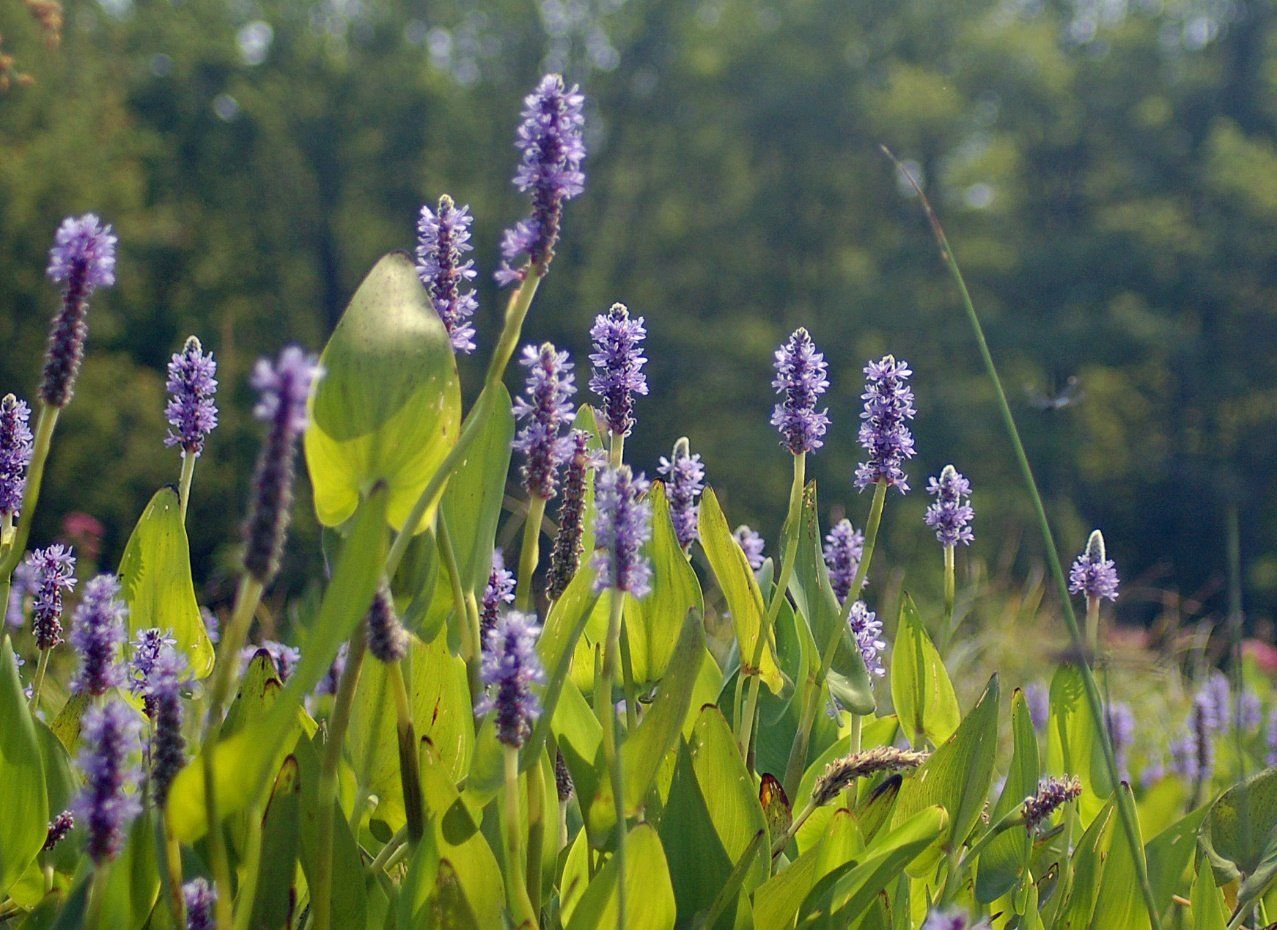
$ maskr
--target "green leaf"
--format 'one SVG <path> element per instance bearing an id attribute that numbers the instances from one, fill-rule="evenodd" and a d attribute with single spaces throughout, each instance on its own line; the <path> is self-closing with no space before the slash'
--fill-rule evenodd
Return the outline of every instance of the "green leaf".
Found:
<path id="1" fill-rule="evenodd" d="M 1083 786 L 1083 793 L 1078 803 L 1082 824 L 1089 824 L 1091 818 L 1103 807 L 1113 790 L 1104 758 L 1102 743 L 1087 701 L 1081 674 L 1075 665 L 1065 664 L 1057 668 L 1050 686 L 1050 710 L 1047 770 L 1053 773 L 1079 776 Z"/>
<path id="2" fill-rule="evenodd" d="M 767 829 L 754 778 L 744 769 L 733 733 L 718 708 L 711 706 L 701 709 L 692 738 L 680 746 L 670 791 L 659 826 L 680 915 L 692 915 L 706 911 L 759 831 Z M 768 878 L 770 837 L 758 852 L 755 863 L 743 881 L 739 907 L 748 910 L 748 894 Z M 735 909 L 729 908 L 715 926 L 726 928 L 736 926 Z"/>
<path id="3" fill-rule="evenodd" d="M 320 805 L 319 794 L 322 742 L 316 738 L 299 740 L 296 753 L 300 784 L 299 858 L 312 895 L 327 893 L 330 897 L 332 927 L 365 927 L 367 898 L 363 874 L 363 862 L 339 800 L 335 800 L 325 809 Z M 326 817 L 332 820 L 331 866 L 329 887 L 324 889 L 317 886 L 320 819 Z"/>
<path id="4" fill-rule="evenodd" d="M 742 663 L 748 664 L 756 653 L 763 625 L 765 608 L 755 575 L 734 536 L 712 488 L 707 488 L 703 495 L 699 516 L 699 527 L 701 544 L 728 605 Z M 777 662 L 773 632 L 768 630 L 765 635 L 758 672 L 772 694 L 779 694 L 786 685 Z"/>
<path id="5" fill-rule="evenodd" d="M 1186 884 L 1185 877 L 1192 877 L 1189 868 L 1197 843 L 1197 836 L 1208 809 L 1203 807 L 1187 815 L 1168 827 L 1148 842 L 1146 849 L 1149 876 L 1155 899 L 1160 902 L 1169 902 L 1174 894 L 1180 893 Z"/>
<path id="6" fill-rule="evenodd" d="M 296 722 L 303 700 L 327 674 L 340 647 L 368 611 L 383 568 L 386 551 L 385 512 L 387 494 L 380 488 L 360 507 L 349 536 L 342 548 L 320 607 L 306 637 L 307 649 L 285 686 L 266 714 L 219 743 L 215 759 L 216 792 L 220 815 L 227 816 L 245 808 L 262 794 L 290 748 L 287 741 L 280 742 L 280 733 Z M 203 764 L 197 756 L 178 775 L 170 789 L 167 811 L 174 834 L 182 841 L 190 844 L 207 832 Z"/>
<path id="7" fill-rule="evenodd" d="M 979 818 L 989 791 L 997 749 L 999 685 L 995 674 L 977 703 L 948 740 L 941 744 L 922 767 L 904 781 L 893 815 L 893 825 L 899 826 L 923 810 L 934 805 L 942 806 L 950 814 L 941 844 L 963 843 Z"/>
<path id="8" fill-rule="evenodd" d="M 584 799 L 587 805 L 597 792 L 601 774 L 594 764 L 599 757 L 602 740 L 602 728 L 590 705 L 572 681 L 566 681 L 556 707 L 552 723 L 553 735 L 571 775 L 578 799 Z"/>
<path id="9" fill-rule="evenodd" d="M 631 930 L 673 930 L 678 912 L 667 860 L 661 840 L 654 828 L 647 824 L 639 824 L 627 835 L 625 885 L 627 905 L 625 926 Z M 617 922 L 618 898 L 617 890 L 618 870 L 614 858 L 609 860 L 590 883 L 567 924 L 567 930 L 594 930 L 598 928 L 615 926 Z"/>
<path id="10" fill-rule="evenodd" d="M 1013 693 L 1012 708 L 1013 755 L 1003 791 L 989 818 L 991 823 L 997 823 L 1003 816 L 1022 804 L 1025 798 L 1036 791 L 1040 776 L 1037 738 L 1023 693 L 1018 689 Z M 1027 830 L 1011 828 L 992 840 L 979 857 L 975 891 L 977 902 L 988 903 L 1011 891 L 1027 872 L 1032 848 L 1032 839 Z"/>
<path id="11" fill-rule="evenodd" d="M 290 756 L 285 759 L 274 781 L 272 795 L 263 817 L 260 864 L 250 924 L 254 928 L 288 927 L 296 905 L 297 868 L 301 785 L 299 766 L 296 757 Z M 237 901 L 237 909 L 245 903 Z"/>
<path id="12" fill-rule="evenodd" d="M 267 649 L 259 649 L 250 661 L 242 677 L 234 700 L 227 710 L 222 729 L 223 736 L 230 736 L 242 729 L 247 723 L 262 716 L 274 703 L 283 685 L 278 673 L 278 668 Z"/>
<path id="13" fill-rule="evenodd" d="M 1109 851 L 1115 817 L 1113 804 L 1109 803 L 1104 806 L 1084 832 L 1073 853 L 1073 884 L 1059 921 L 1044 921 L 1050 926 L 1065 930 L 1080 930 L 1092 926 L 1091 918 L 1095 910 L 1105 864 Z"/>
<path id="14" fill-rule="evenodd" d="M 43 844 L 49 820 L 48 799 L 41 749 L 33 719 L 28 711 L 10 638 L 6 635 L 0 642 L 0 785 L 4 786 L 4 815 L 0 817 L 0 897 L 4 896 L 35 859 Z"/>
<path id="15" fill-rule="evenodd" d="M 640 689 L 646 689 L 666 675 L 684 619 L 692 609 L 703 614 L 703 605 L 700 585 L 695 573 L 679 545 L 670 515 L 664 484 L 655 481 L 649 496 L 653 506 L 652 535 L 647 551 L 652 567 L 651 592 L 642 599 L 627 598 L 625 608 L 625 624 L 631 652 L 634 678 Z"/>
<path id="16" fill-rule="evenodd" d="M 1093 927 L 1120 927 L 1129 930 L 1148 930 L 1150 922 L 1137 877 L 1137 867 L 1131 852 L 1131 847 L 1122 834 L 1115 842 L 1110 840 L 1109 855 L 1105 864 L 1098 899 L 1092 920 Z M 1118 790 L 1130 792 L 1129 786 L 1122 785 Z M 1166 905 L 1170 903 L 1169 895 L 1165 900 Z"/>
<path id="17" fill-rule="evenodd" d="M 1277 832 L 1277 767 L 1270 767 L 1227 790 L 1211 805 L 1201 832 L 1203 845 L 1218 878 L 1226 881 L 1253 874 L 1260 868 L 1273 846 Z"/>
<path id="18" fill-rule="evenodd" d="M 127 625 L 130 641 L 142 630 L 152 628 L 171 630 L 178 647 L 185 653 L 192 673 L 198 678 L 206 677 L 213 668 L 214 653 L 195 594 L 189 555 L 189 546 L 177 492 L 171 488 L 163 488 L 154 495 L 135 527 L 126 545 L 119 567 L 119 573 L 123 597 L 128 607 Z"/>
<path id="19" fill-rule="evenodd" d="M 621 755 L 625 779 L 625 811 L 630 816 L 638 813 L 664 759 L 677 745 L 700 669 L 699 660 L 704 648 L 704 634 L 700 614 L 690 609 L 685 616 L 670 664 L 670 671 L 658 688 L 655 699 L 645 713 L 635 733 L 621 745 Z M 591 835 L 601 839 L 615 827 L 615 808 L 610 780 L 603 780 L 588 811 Z"/>
<path id="20" fill-rule="evenodd" d="M 1193 883 L 1191 896 L 1194 930 L 1225 930 L 1227 919 L 1223 894 L 1215 884 L 1212 870 L 1208 861 L 1204 856 L 1200 863 Z"/>
<path id="21" fill-rule="evenodd" d="M 927 632 L 912 598 L 906 593 L 902 599 L 895 643 L 892 648 L 891 671 L 891 690 L 894 707 L 906 736 L 912 744 L 918 745 L 923 738 L 938 746 L 956 730 L 962 717 L 955 692 L 941 657 Z"/>
<path id="22" fill-rule="evenodd" d="M 159 896 L 160 882 L 156 868 L 155 827 L 148 812 L 137 818 L 131 826 L 127 842 L 116 859 L 111 863 L 103 898 L 98 926 L 115 930 L 139 930 L 146 922 Z"/>
<path id="23" fill-rule="evenodd" d="M 312 416 L 304 444 L 318 518 L 326 526 L 344 524 L 376 482 L 386 482 L 389 492 L 387 515 L 392 526 L 401 530 L 408 514 L 459 435 L 461 402 L 457 369 L 448 335 L 419 280 L 410 255 L 397 251 L 382 257 L 359 286 L 319 359 L 325 373 L 316 386 L 311 403 Z M 424 530 L 434 515 L 428 512 L 413 532 Z"/>
<path id="24" fill-rule="evenodd" d="M 789 586 L 801 617 L 805 620 L 816 648 L 811 660 L 817 667 L 832 637 L 837 636 L 840 642 L 830 669 L 829 687 L 840 703 L 851 712 L 863 715 L 871 714 L 876 706 L 871 683 L 860 650 L 854 647 L 847 624 L 842 619 L 841 608 L 832 589 L 823 556 L 815 482 L 810 482 L 804 490 L 801 531 L 795 567 Z"/>
<path id="25" fill-rule="evenodd" d="M 864 850 L 864 842 L 852 814 L 843 808 L 834 812 L 819 839 L 813 846 L 802 853 L 785 869 L 769 879 L 756 890 L 753 897 L 753 920 L 756 927 L 791 927 L 801 906 L 814 886 L 837 868 L 850 861 Z"/>

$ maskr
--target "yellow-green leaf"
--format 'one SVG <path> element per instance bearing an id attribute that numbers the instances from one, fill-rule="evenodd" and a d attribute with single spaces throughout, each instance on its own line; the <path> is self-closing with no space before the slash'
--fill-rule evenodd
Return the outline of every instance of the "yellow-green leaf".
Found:
<path id="1" fill-rule="evenodd" d="M 43 844 L 49 817 L 45 778 L 40 747 L 33 720 L 28 710 L 10 640 L 6 635 L 0 643 L 0 783 L 3 787 L 4 815 L 0 817 L 0 898 L 17 881 L 39 852 Z"/>
<path id="2" fill-rule="evenodd" d="M 923 738 L 938 746 L 957 729 L 961 715 L 956 695 L 942 659 L 927 632 L 912 598 L 905 594 L 901 603 L 896 640 L 892 648 L 891 669 L 891 693 L 896 712 L 907 738 L 916 745 Z"/>

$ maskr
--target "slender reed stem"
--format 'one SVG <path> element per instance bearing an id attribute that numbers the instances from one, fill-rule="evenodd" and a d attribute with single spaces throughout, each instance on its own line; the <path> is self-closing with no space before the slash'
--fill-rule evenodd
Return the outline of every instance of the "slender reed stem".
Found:
<path id="1" fill-rule="evenodd" d="M 638 707 L 639 703 L 637 689 L 634 679 L 633 665 L 629 639 L 628 630 L 623 622 L 621 629 L 620 638 L 620 652 L 623 686 L 625 697 L 627 733 L 633 733 L 638 726 Z"/>
<path id="2" fill-rule="evenodd" d="M 1098 656 L 1100 611 L 1100 598 L 1088 596 L 1086 600 L 1087 604 L 1086 613 L 1086 643 L 1092 660 Z"/>
<path id="3" fill-rule="evenodd" d="M 850 717 L 849 753 L 853 754 L 861 751 L 862 745 L 862 737 L 863 717 L 853 712 Z M 853 779 L 847 787 L 844 802 L 849 810 L 854 808 L 857 797 L 858 780 Z"/>
<path id="4" fill-rule="evenodd" d="M 749 669 L 748 693 L 744 711 L 738 720 L 740 749 L 743 758 L 748 758 L 757 711 L 761 676 L 759 672 L 764 646 L 769 637 L 792 576 L 801 529 L 802 492 L 805 482 L 805 452 L 793 455 L 793 473 L 787 513 L 783 533 L 785 542 L 779 574 L 768 604 L 765 618 L 758 634 Z"/>
<path id="5" fill-rule="evenodd" d="M 32 686 L 32 693 L 29 703 L 29 708 L 33 711 L 38 707 L 44 681 L 50 659 L 51 649 L 44 648 L 40 650 L 35 677 Z"/>
<path id="6" fill-rule="evenodd" d="M 524 612 L 532 612 L 535 608 L 535 600 L 533 580 L 539 558 L 539 540 L 547 503 L 546 499 L 533 494 L 529 501 L 527 518 L 524 524 L 520 554 L 517 591 L 517 608 Z"/>
<path id="7" fill-rule="evenodd" d="M 538 919 L 528 895 L 522 863 L 521 845 L 522 833 L 520 820 L 518 747 L 506 745 L 504 749 L 504 773 L 505 779 L 502 801 L 502 816 L 506 849 L 506 865 L 505 871 L 507 903 L 516 926 L 538 928 Z"/>
<path id="8" fill-rule="evenodd" d="M 999 411 L 1013 448 L 1018 467 L 1031 500 L 1069 633 L 1075 650 L 1081 653 L 1079 665 L 1088 705 L 1100 740 L 1110 783 L 1117 786 L 1120 780 L 1112 744 L 1105 722 L 1103 708 L 1096 682 L 1084 650 L 1085 644 L 1071 602 L 1067 581 L 1042 500 L 999 375 L 963 275 L 932 206 L 913 176 L 884 148 L 885 153 L 907 177 L 918 193 L 943 259 L 958 289 L 965 313 L 971 326 L 985 369 L 993 386 Z M 1137 815 L 1130 793 L 1119 790 L 1117 807 L 1124 834 L 1135 864 L 1137 878 L 1153 930 L 1161 930 L 1160 913 L 1153 892 L 1139 835 Z"/>
<path id="9" fill-rule="evenodd" d="M 179 497 L 182 522 L 185 523 L 187 515 L 190 494 L 197 457 L 192 454 L 184 452 L 183 454 L 179 485 Z"/>
<path id="10" fill-rule="evenodd" d="M 611 596 L 608 636 L 595 697 L 596 703 L 595 710 L 603 729 L 604 753 L 609 768 L 616 821 L 616 837 L 615 852 L 618 874 L 617 894 L 618 908 L 617 930 L 624 930 L 626 923 L 625 861 L 626 827 L 623 774 L 620 747 L 619 719 L 611 702 L 619 655 L 624 593 L 613 588 Z"/>
<path id="11" fill-rule="evenodd" d="M 946 652 L 953 633 L 953 621 L 956 598 L 956 577 L 955 554 L 956 546 L 942 546 L 944 559 L 944 623 L 942 634 L 941 652 Z"/>
<path id="12" fill-rule="evenodd" d="M 365 871 L 372 876 L 384 869 L 395 852 L 407 842 L 407 827 L 405 826 L 395 833 L 387 843 L 381 849 Z"/>
<path id="13" fill-rule="evenodd" d="M 318 835 L 316 846 L 316 875 L 311 894 L 313 930 L 330 930 L 331 924 L 334 813 L 337 791 L 337 777 L 345 735 L 350 720 L 354 697 L 366 648 L 366 623 L 360 622 L 349 639 L 346 663 L 339 681 L 328 729 L 317 788 Z"/>
<path id="14" fill-rule="evenodd" d="M 477 615 L 472 620 L 449 527 L 441 509 L 438 515 L 436 531 L 436 541 L 441 564 L 448 579 L 461 645 L 462 657 L 466 664 L 472 698 L 481 690 L 480 675 L 481 653 Z"/>
<path id="15" fill-rule="evenodd" d="M 792 819 L 789 826 L 780 837 L 773 841 L 771 852 L 772 859 L 778 857 L 787 847 L 802 826 L 816 809 L 818 805 L 810 798 L 799 814 Z"/>

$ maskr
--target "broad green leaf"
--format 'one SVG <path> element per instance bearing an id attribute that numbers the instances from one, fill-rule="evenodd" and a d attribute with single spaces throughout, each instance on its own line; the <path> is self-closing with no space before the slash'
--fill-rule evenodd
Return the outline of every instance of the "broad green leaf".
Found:
<path id="1" fill-rule="evenodd" d="M 214 654 L 196 598 L 191 569 L 187 533 L 182 519 L 178 494 L 169 486 L 155 493 L 131 534 L 120 562 L 119 573 L 123 597 L 128 607 L 127 624 L 130 641 L 142 630 L 150 628 L 169 630 L 189 661 L 191 671 L 198 679 L 207 676 L 213 668 Z"/>
<path id="2" fill-rule="evenodd" d="M 743 766 L 735 739 L 722 713 L 714 706 L 701 709 L 692 738 L 681 745 L 668 798 L 659 825 L 680 915 L 692 915 L 706 911 L 759 831 L 767 829 L 756 783 Z M 748 911 L 748 894 L 769 877 L 769 841 L 761 847 L 755 864 L 742 882 L 741 910 Z M 737 926 L 735 910 L 730 907 L 715 926 L 722 928 Z"/>
<path id="3" fill-rule="evenodd" d="M 79 781 L 70 755 L 65 747 L 44 722 L 34 719 L 37 740 L 40 744 L 50 819 L 58 813 L 71 807 L 74 795 L 78 789 Z M 75 842 L 61 843 L 45 857 L 45 861 L 53 863 L 58 870 L 68 873 L 73 872 L 80 850 Z"/>
<path id="4" fill-rule="evenodd" d="M 272 928 L 288 926 L 296 905 L 297 870 L 301 783 L 298 762 L 294 756 L 288 756 L 275 779 L 272 795 L 263 817 L 260 862 L 250 924 L 253 928 Z M 246 902 L 237 901 L 237 909 Z"/>
<path id="5" fill-rule="evenodd" d="M 404 669 L 417 739 L 431 746 L 433 757 L 455 784 L 468 772 L 475 741 L 473 715 L 465 663 L 448 651 L 444 630 L 431 643 L 423 643 L 415 636 L 410 636 L 408 657 Z M 370 660 L 364 664 L 354 702 L 347 744 L 350 758 L 362 787 L 381 799 L 374 815 L 395 830 L 405 824 L 394 698 L 384 664 Z"/>
<path id="6" fill-rule="evenodd" d="M 1263 868 L 1277 843 L 1277 767 L 1271 767 L 1243 781 L 1224 792 L 1210 807 L 1201 831 L 1203 847 L 1219 880 L 1226 881 L 1255 874 Z"/>
<path id="7" fill-rule="evenodd" d="M 155 865 L 155 827 L 148 812 L 134 820 L 129 832 L 128 839 L 120 853 L 111 863 L 99 917 L 99 927 L 114 930 L 139 930 L 146 922 L 159 895 L 160 881 Z"/>
<path id="8" fill-rule="evenodd" d="M 869 676 L 859 649 L 854 647 L 848 626 L 842 620 L 841 608 L 832 589 L 823 556 L 815 482 L 810 482 L 804 490 L 801 531 L 795 568 L 788 589 L 794 597 L 799 616 L 805 620 L 816 648 L 811 661 L 818 666 L 832 637 L 837 636 L 840 644 L 830 667 L 829 687 L 841 704 L 851 712 L 866 715 L 874 711 L 876 704 Z"/>
<path id="9" fill-rule="evenodd" d="M 1083 824 L 1089 824 L 1090 820 L 1102 807 L 1113 791 L 1104 758 L 1101 738 L 1089 708 L 1080 671 L 1073 664 L 1062 664 L 1057 669 L 1050 684 L 1050 710 L 1047 770 L 1055 775 L 1076 775 L 1082 781 L 1083 793 L 1078 803 Z"/>
<path id="10" fill-rule="evenodd" d="M 1193 930 L 1226 930 L 1227 916 L 1223 894 L 1215 884 L 1213 873 L 1208 860 L 1203 857 L 1199 865 L 1192 887 Z"/>
<path id="11" fill-rule="evenodd" d="M 735 538 L 713 490 L 705 489 L 699 515 L 699 528 L 701 544 L 728 605 L 742 663 L 747 666 L 758 652 L 759 636 L 764 636 L 758 670 L 749 670 L 761 675 L 763 682 L 773 694 L 780 694 L 786 683 L 778 667 L 773 631 L 762 629 L 765 618 L 765 608 L 755 575 Z"/>
<path id="12" fill-rule="evenodd" d="M 918 745 L 925 739 L 937 747 L 956 730 L 962 717 L 955 692 L 942 659 L 925 628 L 912 598 L 906 593 L 902 598 L 896 638 L 891 651 L 891 690 L 894 707 L 906 736 L 912 744 Z"/>
<path id="13" fill-rule="evenodd" d="M 4 813 L 0 818 L 0 898 L 21 877 L 42 848 L 49 820 L 48 798 L 41 749 L 34 722 L 28 710 L 10 640 L 7 634 L 0 642 L 0 783 L 3 787 Z"/>
<path id="14" fill-rule="evenodd" d="M 854 861 L 854 866 L 841 874 L 836 871 L 815 887 L 801 907 L 799 927 L 853 928 L 882 890 L 925 850 L 947 832 L 949 818 L 944 809 L 938 806 L 930 806 L 922 809 L 878 839 L 865 850 L 863 856 Z"/>
<path id="15" fill-rule="evenodd" d="M 421 285 L 410 255 L 398 251 L 382 257 L 359 286 L 319 359 L 324 372 L 311 397 L 311 422 L 305 434 L 304 446 L 319 522 L 330 527 L 344 523 L 375 484 L 385 481 L 389 492 L 387 515 L 392 526 L 401 530 L 408 514 L 459 435 L 461 402 L 457 370 L 448 335 Z M 434 515 L 428 512 L 412 533 L 426 528 Z"/>
<path id="16" fill-rule="evenodd" d="M 834 870 L 863 851 L 864 843 L 852 814 L 843 808 L 833 812 L 819 839 L 812 847 L 799 855 L 787 868 L 770 878 L 755 891 L 753 898 L 753 920 L 756 927 L 791 927 L 802 904 L 814 886 Z"/>
<path id="17" fill-rule="evenodd" d="M 1151 839 L 1146 846 L 1146 854 L 1149 876 L 1155 899 L 1160 902 L 1169 902 L 1174 894 L 1181 893 L 1191 878 L 1190 864 L 1197 846 L 1197 838 L 1201 824 L 1206 816 L 1207 810 L 1204 806 L 1182 818 Z"/>
<path id="18" fill-rule="evenodd" d="M 552 729 L 555 741 L 573 780 L 577 797 L 584 800 L 587 805 L 597 792 L 601 774 L 594 764 L 599 757 L 602 740 L 602 728 L 590 705 L 580 691 L 571 681 L 566 681 L 555 709 Z"/>
<path id="19" fill-rule="evenodd" d="M 278 734 L 296 721 L 303 701 L 328 672 L 342 642 L 346 640 L 370 607 L 383 567 L 386 550 L 385 514 L 386 494 L 379 489 L 361 507 L 343 547 L 321 605 L 306 637 L 307 649 L 268 713 L 218 744 L 214 762 L 219 813 L 227 817 L 254 802 L 270 784 L 270 774 L 278 770 L 289 748 L 286 740 L 282 746 Z M 178 775 L 170 789 L 167 811 L 175 836 L 191 844 L 207 831 L 203 763 L 197 756 Z"/>
<path id="20" fill-rule="evenodd" d="M 934 805 L 942 806 L 950 814 L 941 844 L 963 843 L 979 819 L 989 792 L 997 748 L 999 688 L 995 674 L 977 703 L 962 721 L 955 733 L 935 750 L 926 763 L 904 781 L 893 815 L 892 824 L 898 827 L 919 812 Z"/>
<path id="21" fill-rule="evenodd" d="M 1115 811 L 1113 803 L 1104 806 L 1085 831 L 1077 844 L 1072 857 L 1073 879 L 1072 886 L 1059 920 L 1047 922 L 1049 926 L 1056 927 L 1060 930 L 1083 930 L 1093 925 L 1091 919 L 1096 907 L 1104 868 L 1114 831 Z"/>
<path id="22" fill-rule="evenodd" d="M 365 927 L 367 904 L 362 859 L 339 800 L 334 800 L 326 809 L 320 804 L 319 791 L 321 756 L 325 748 L 320 740 L 298 740 L 296 754 L 300 784 L 299 856 L 312 896 L 322 893 L 330 894 L 332 927 Z M 319 835 L 321 818 L 329 818 L 332 824 L 331 867 L 329 888 L 321 890 L 316 881 L 319 865 Z"/>
<path id="23" fill-rule="evenodd" d="M 222 729 L 223 736 L 231 736 L 252 720 L 257 719 L 273 705 L 283 685 L 278 673 L 278 668 L 267 649 L 259 649 L 250 661 L 241 679 L 235 698 L 227 710 Z"/>
<path id="24" fill-rule="evenodd" d="M 704 649 L 703 627 L 699 613 L 689 610 L 684 618 L 667 675 L 658 687 L 655 699 L 645 713 L 635 733 L 626 738 L 621 748 L 625 787 L 624 807 L 628 816 L 638 813 L 664 758 L 677 746 L 699 671 L 698 660 Z M 598 787 L 598 793 L 588 808 L 591 835 L 600 839 L 615 828 L 615 809 L 610 780 L 604 779 Z"/>
<path id="25" fill-rule="evenodd" d="M 626 848 L 626 869 L 624 877 L 627 905 L 625 926 L 631 930 L 673 930 L 678 912 L 667 860 L 660 837 L 651 825 L 639 824 L 628 833 Z M 597 873 L 572 913 L 566 930 L 592 930 L 616 925 L 619 904 L 617 890 L 618 870 L 614 857 Z"/>
<path id="26" fill-rule="evenodd" d="M 989 818 L 991 823 L 996 823 L 1009 812 L 1022 804 L 1025 798 L 1036 791 L 1040 776 L 1037 738 L 1023 693 L 1017 689 L 1012 697 L 1012 728 L 1014 747 L 1012 759 L 1003 790 Z M 991 841 L 979 857 L 975 888 L 976 899 L 982 903 L 988 903 L 1011 891 L 1027 872 L 1032 848 L 1031 837 L 1027 830 L 1012 828 Z"/>
<path id="27" fill-rule="evenodd" d="M 631 652 L 634 678 L 640 689 L 646 689 L 666 675 L 684 619 L 690 610 L 702 614 L 703 606 L 700 585 L 695 573 L 679 546 L 669 511 L 664 484 L 655 482 L 649 496 L 653 507 L 652 538 L 646 549 L 652 568 L 651 592 L 640 600 L 628 598 L 625 607 L 625 624 Z"/>
<path id="28" fill-rule="evenodd" d="M 1124 833 L 1120 830 L 1110 841 L 1109 854 L 1105 866 L 1098 899 L 1091 924 L 1096 928 L 1119 927 L 1134 930 L 1147 930 L 1150 922 L 1137 878 L 1137 867 Z M 1130 792 L 1130 788 L 1124 785 L 1117 790 Z M 1164 902 L 1169 905 L 1169 895 Z M 1143 844 L 1141 839 L 1139 845 L 1142 851 Z"/>

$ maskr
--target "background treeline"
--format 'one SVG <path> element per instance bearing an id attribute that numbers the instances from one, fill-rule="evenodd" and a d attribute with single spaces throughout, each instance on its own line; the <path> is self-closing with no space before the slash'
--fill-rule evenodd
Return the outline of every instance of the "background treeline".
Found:
<path id="1" fill-rule="evenodd" d="M 686 433 L 735 519 L 750 521 L 775 540 L 790 473 L 769 424 L 771 350 L 795 325 L 806 324 L 831 360 L 831 437 L 813 464 L 831 513 L 845 507 L 859 524 L 867 504 L 851 489 L 861 364 L 889 350 L 913 363 L 920 409 L 913 495 L 889 508 L 890 564 L 925 589 L 938 556 L 921 527 L 925 478 L 951 459 L 976 483 L 977 552 L 990 561 L 1037 558 L 1018 549 L 1024 502 L 960 309 L 917 206 L 877 147 L 885 142 L 920 170 L 966 266 L 1067 550 L 1100 525 L 1129 585 L 1122 609 L 1132 621 L 1164 608 L 1223 613 L 1227 512 L 1240 513 L 1243 583 L 1253 620 L 1277 608 L 1277 9 L 1266 0 L 776 0 L 491 0 L 483 3 L 386 0 L 69 0 L 61 49 L 50 51 L 19 1 L 0 0 L 0 36 L 35 82 L 0 97 L 0 388 L 33 393 L 55 290 L 42 276 L 51 233 L 63 214 L 98 210 L 121 236 L 120 284 L 94 302 L 89 361 L 54 454 L 35 542 L 57 535 L 62 516 L 84 510 L 105 524 L 103 559 L 112 563 L 151 491 L 177 477 L 177 454 L 162 448 L 163 364 L 192 331 L 219 355 L 224 423 L 201 462 L 190 524 L 199 571 L 215 581 L 233 551 L 255 439 L 244 376 L 254 357 L 292 338 L 318 349 L 362 275 L 385 250 L 410 246 L 418 206 L 446 190 L 476 213 L 483 355 L 503 304 L 491 282 L 501 228 L 519 215 L 511 140 L 521 96 L 543 68 L 564 69 L 590 96 L 588 191 L 568 208 L 564 242 L 526 334 L 569 346 L 583 363 L 589 319 L 618 299 L 648 318 L 652 390 L 629 448 L 649 467 Z M 317 532 L 303 498 L 290 578 L 296 588 L 317 565 Z M 473 385 L 481 362 L 462 359 L 463 378 Z"/>

